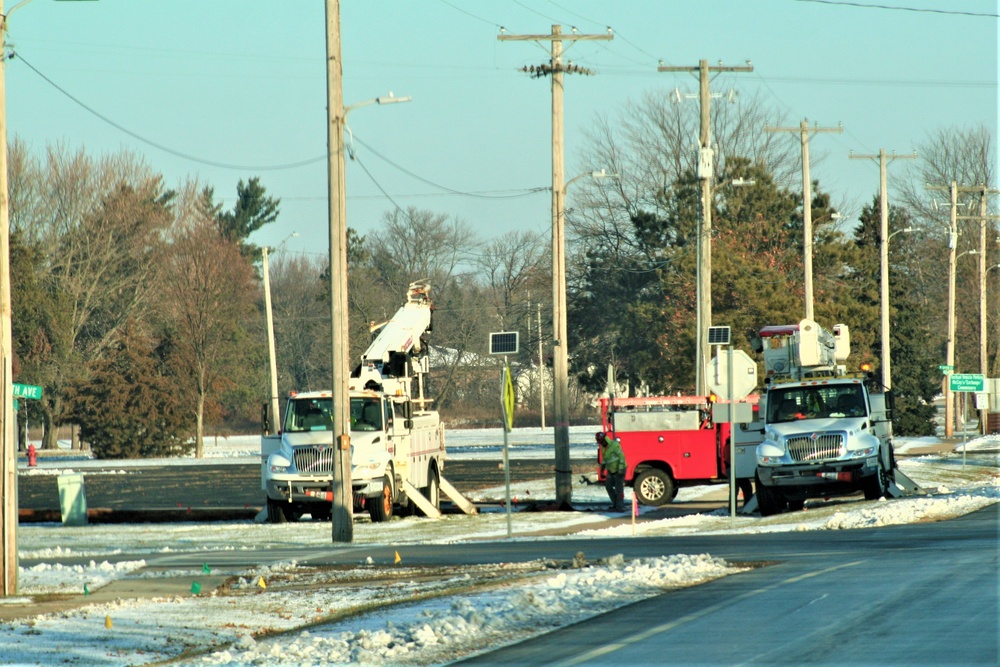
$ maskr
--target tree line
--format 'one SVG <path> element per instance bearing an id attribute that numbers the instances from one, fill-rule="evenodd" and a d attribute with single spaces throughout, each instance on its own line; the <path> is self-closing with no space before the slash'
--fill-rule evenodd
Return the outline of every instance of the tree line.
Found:
<path id="1" fill-rule="evenodd" d="M 255 231 L 280 221 L 280 204 L 256 177 L 238 181 L 236 204 L 227 211 L 212 191 L 191 180 L 171 189 L 140 156 L 126 152 L 99 157 L 58 145 L 37 156 L 15 139 L 9 149 L 12 296 L 15 381 L 44 386 L 43 401 L 24 401 L 25 417 L 44 426 L 44 448 L 55 448 L 58 427 L 72 423 L 98 457 L 148 457 L 202 451 L 205 434 L 254 429 L 269 392 L 260 249 L 250 241 Z M 696 244 L 702 194 L 689 138 L 696 135 L 697 115 L 671 104 L 662 92 L 648 94 L 594 125 L 581 162 L 618 176 L 574 188 L 567 213 L 571 394 L 575 419 L 588 419 L 592 393 L 603 391 L 608 363 L 631 393 L 692 393 L 694 386 Z M 365 236 L 349 228 L 348 251 L 351 360 L 370 343 L 370 329 L 392 316 L 413 280 L 430 281 L 435 309 L 430 394 L 451 423 L 495 423 L 499 375 L 486 350 L 490 331 L 521 331 L 519 398 L 525 406 L 538 406 L 551 353 L 551 257 L 549 235 L 517 231 L 482 239 L 471 223 L 441 212 L 394 208 Z M 732 326 L 737 345 L 750 351 L 747 335 L 768 324 L 796 323 L 803 316 L 802 215 L 796 144 L 763 131 L 783 119 L 759 100 L 713 110 L 713 136 L 718 148 L 712 201 L 712 323 Z M 918 148 L 922 158 L 893 191 L 889 233 L 898 232 L 890 245 L 891 341 L 898 431 L 908 434 L 933 434 L 931 400 L 940 392 L 947 325 L 947 210 L 935 209 L 924 183 L 995 184 L 993 138 L 986 128 L 940 130 Z M 835 202 L 816 180 L 812 202 L 815 314 L 822 326 L 845 322 L 851 329 L 853 367 L 867 361 L 878 371 L 881 336 L 879 316 L 879 199 Z M 320 254 L 272 254 L 270 272 L 280 393 L 327 388 L 332 355 L 328 259 Z M 970 373 L 979 369 L 977 263 L 962 260 L 957 268 L 957 368 Z M 998 291 L 987 293 L 989 374 L 1000 375 Z M 977 249 L 981 221 L 962 216 L 958 253 Z M 997 264 L 997 224 L 989 220 L 988 266 Z M 849 226 L 837 212 L 857 212 Z M 962 203 L 976 203 L 978 195 L 962 194 Z"/>

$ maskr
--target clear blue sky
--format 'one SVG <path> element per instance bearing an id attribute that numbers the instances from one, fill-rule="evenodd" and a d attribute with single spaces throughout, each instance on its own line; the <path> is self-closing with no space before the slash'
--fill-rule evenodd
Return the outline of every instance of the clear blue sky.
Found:
<path id="1" fill-rule="evenodd" d="M 614 28 L 614 41 L 574 44 L 564 56 L 597 71 L 597 75 L 566 77 L 566 177 L 600 166 L 579 162 L 585 132 L 599 114 L 614 115 L 648 91 L 698 91 L 690 74 L 657 73 L 658 62 L 694 67 L 701 58 L 736 66 L 751 58 L 755 72 L 720 76 L 712 90 L 760 91 L 795 124 L 804 117 L 826 128 L 843 122 L 844 134 L 818 134 L 812 143 L 813 176 L 839 202 L 868 202 L 878 189 L 876 164 L 847 158 L 849 153 L 910 152 L 938 128 L 989 126 L 997 142 L 998 2 L 991 0 L 858 0 L 854 3 L 811 0 L 586 1 L 576 0 L 341 0 L 345 104 L 388 94 L 413 96 L 412 103 L 352 110 L 349 119 L 359 160 L 347 164 L 348 224 L 366 234 L 395 203 L 462 217 L 487 238 L 512 229 L 549 231 L 551 202 L 547 192 L 508 197 L 550 184 L 550 97 L 548 79 L 532 79 L 518 68 L 547 61 L 547 47 L 530 42 L 498 42 L 499 25 L 512 34 L 547 33 L 554 22 L 592 34 Z M 282 203 L 280 219 L 252 240 L 276 246 L 294 230 L 301 235 L 288 241 L 290 251 L 326 253 L 328 241 L 325 106 L 325 29 L 323 0 L 104 0 L 95 2 L 32 1 L 12 13 L 9 40 L 20 57 L 7 63 L 8 130 L 39 152 L 57 141 L 98 154 L 125 148 L 138 152 L 173 185 L 195 176 L 232 206 L 237 180 L 257 176 Z M 135 135 L 160 147 L 141 141 L 76 104 L 66 93 Z M 305 167 L 273 168 L 312 160 Z M 386 163 L 373 149 L 410 173 Z M 28 64 L 65 91 L 42 79 Z M 874 3 L 906 10 L 873 8 Z"/>

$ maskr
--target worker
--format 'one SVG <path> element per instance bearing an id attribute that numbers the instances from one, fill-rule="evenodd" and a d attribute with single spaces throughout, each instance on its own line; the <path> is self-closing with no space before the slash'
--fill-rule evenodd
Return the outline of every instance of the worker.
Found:
<path id="1" fill-rule="evenodd" d="M 603 432 L 598 432 L 595 437 L 601 446 L 601 466 L 605 474 L 605 487 L 612 503 L 611 511 L 624 512 L 624 485 L 626 466 L 626 460 L 620 444 L 620 439 L 610 437 Z"/>

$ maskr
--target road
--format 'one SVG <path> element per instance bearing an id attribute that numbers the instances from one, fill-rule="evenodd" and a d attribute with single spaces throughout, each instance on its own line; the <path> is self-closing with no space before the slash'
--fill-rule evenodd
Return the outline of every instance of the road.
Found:
<path id="1" fill-rule="evenodd" d="M 622 553 L 631 558 L 706 553 L 732 561 L 759 564 L 754 570 L 688 589 L 673 591 L 540 637 L 473 658 L 458 664 L 577 665 L 644 664 L 997 664 L 1000 657 L 998 646 L 998 504 L 952 521 L 855 530 L 628 539 L 577 539 L 408 546 L 407 561 L 410 566 L 515 562 L 546 558 L 568 560 L 581 551 L 591 560 Z M 295 559 L 302 566 L 352 565 L 368 557 L 385 560 L 387 547 L 293 548 L 219 554 L 232 567 Z M 152 568 L 196 568 L 205 557 L 200 554 L 167 554 L 146 559 Z"/>

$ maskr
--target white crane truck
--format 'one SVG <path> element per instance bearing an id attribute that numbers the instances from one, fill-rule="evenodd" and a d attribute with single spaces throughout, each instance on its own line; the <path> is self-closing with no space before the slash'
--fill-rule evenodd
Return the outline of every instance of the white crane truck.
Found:
<path id="1" fill-rule="evenodd" d="M 764 517 L 788 509 L 801 509 L 806 499 L 862 491 L 867 499 L 902 495 L 899 485 L 917 487 L 897 469 L 893 450 L 891 412 L 892 394 L 870 392 L 865 383 L 866 373 L 848 373 L 843 363 L 851 353 L 848 326 L 838 323 L 830 333 L 808 318 L 795 325 L 762 327 L 754 347 L 763 354 L 765 373 L 765 390 L 761 412 L 764 417 L 763 439 L 756 449 L 756 497 L 760 512 Z"/>
<path id="2" fill-rule="evenodd" d="M 438 516 L 441 488 L 467 513 L 476 510 L 441 477 L 445 460 L 445 438 L 438 412 L 427 409 L 430 399 L 425 399 L 423 377 L 429 370 L 426 334 L 431 331 L 433 307 L 426 282 L 411 283 L 406 302 L 388 322 L 371 326 L 374 339 L 349 379 L 351 474 L 354 510 L 367 510 L 374 522 L 388 521 L 398 505 L 405 513 L 418 509 L 428 516 Z M 332 395 L 330 391 L 293 392 L 287 400 L 283 428 L 276 434 L 262 436 L 262 487 L 267 495 L 268 522 L 280 523 L 297 519 L 306 512 L 316 519 L 328 519 L 332 509 L 332 477 L 334 466 Z M 415 379 L 417 394 L 412 393 Z"/>

